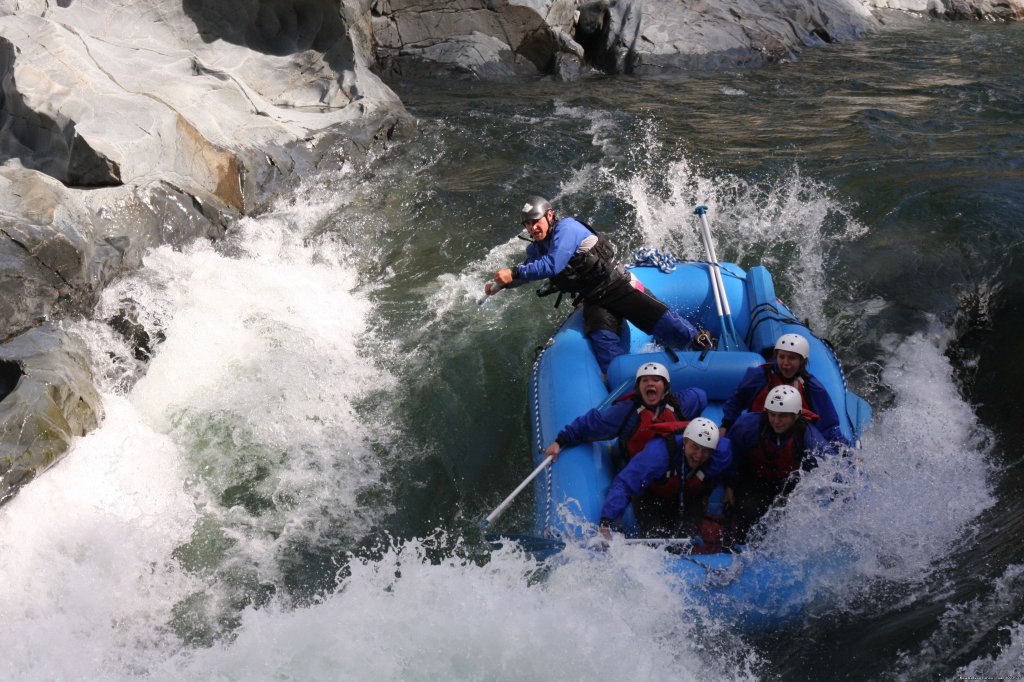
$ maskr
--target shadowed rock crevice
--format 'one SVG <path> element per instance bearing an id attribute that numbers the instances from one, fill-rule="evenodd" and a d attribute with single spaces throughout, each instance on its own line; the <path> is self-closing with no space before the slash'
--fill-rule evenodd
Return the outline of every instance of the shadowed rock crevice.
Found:
<path id="1" fill-rule="evenodd" d="M 197 0 L 184 0 L 182 7 L 186 16 L 193 21 L 202 40 L 208 44 L 220 40 L 268 55 L 298 58 L 308 62 L 305 85 L 321 89 L 320 101 L 326 105 L 337 85 L 328 84 L 328 80 L 341 85 L 351 100 L 360 97 L 353 83 L 343 83 L 345 74 L 355 69 L 356 61 L 353 44 L 339 10 L 338 3 L 328 0 L 224 0 L 214 3 Z M 315 61 L 321 58 L 331 71 L 317 73 Z M 280 106 L 287 106 L 287 102 L 275 101 Z"/>
<path id="2" fill-rule="evenodd" d="M 609 7 L 609 0 L 598 0 L 594 2 L 586 2 L 580 8 L 580 13 L 576 28 L 576 40 L 584 50 L 585 62 L 590 66 L 602 72 L 610 73 L 615 67 L 614 55 L 610 55 L 607 48 L 611 18 Z"/>
<path id="3" fill-rule="evenodd" d="M 462 79 L 511 80 L 547 75 L 566 80 L 577 77 L 581 71 L 583 51 L 572 36 L 576 3 L 569 0 L 463 0 L 455 7 L 440 0 L 378 0 L 372 4 L 371 23 L 378 65 L 389 76 L 414 77 L 450 77 Z"/>
<path id="4" fill-rule="evenodd" d="M 59 121 L 28 107 L 18 89 L 14 74 L 15 51 L 13 45 L 0 37 L 0 164 L 12 159 L 19 159 L 22 166 L 44 173 L 68 186 L 85 188 L 121 185 L 121 172 L 118 165 L 95 150 L 76 130 L 75 122 L 70 120 Z"/>
<path id="5" fill-rule="evenodd" d="M 24 373 L 19 363 L 12 361 L 4 360 L 0 360 L 0 402 L 14 390 Z"/>

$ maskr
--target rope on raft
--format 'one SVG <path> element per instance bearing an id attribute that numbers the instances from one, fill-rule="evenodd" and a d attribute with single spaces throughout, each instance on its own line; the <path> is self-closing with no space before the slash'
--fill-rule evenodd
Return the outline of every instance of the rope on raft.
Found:
<path id="1" fill-rule="evenodd" d="M 631 253 L 631 267 L 646 266 L 656 267 L 661 271 L 665 273 L 670 273 L 674 271 L 677 265 L 682 261 L 673 256 L 670 252 L 648 247 L 637 249 Z"/>

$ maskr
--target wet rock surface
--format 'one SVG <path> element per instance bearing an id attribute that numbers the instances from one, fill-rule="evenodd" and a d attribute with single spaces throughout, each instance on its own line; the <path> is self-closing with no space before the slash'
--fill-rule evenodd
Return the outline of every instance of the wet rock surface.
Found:
<path id="1" fill-rule="evenodd" d="M 5 501 L 22 485 L 59 460 L 75 437 L 82 436 L 94 428 L 102 417 L 101 404 L 89 366 L 88 352 L 83 343 L 52 325 L 45 325 L 31 330 L 0 346 L 0 428 L 3 435 L 3 449 L 0 453 L 0 502 Z"/>

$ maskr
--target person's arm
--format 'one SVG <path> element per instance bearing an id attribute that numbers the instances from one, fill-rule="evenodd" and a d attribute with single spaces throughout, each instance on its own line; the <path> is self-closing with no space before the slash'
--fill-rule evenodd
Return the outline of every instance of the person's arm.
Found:
<path id="1" fill-rule="evenodd" d="M 817 466 L 820 460 L 837 456 L 842 445 L 841 443 L 827 439 L 814 424 L 807 424 L 804 433 L 804 456 L 800 468 L 804 471 L 808 471 Z"/>
<path id="2" fill-rule="evenodd" d="M 552 456 L 555 462 L 563 448 L 580 443 L 609 439 L 616 436 L 627 411 L 632 403 L 624 403 L 612 404 L 600 410 L 596 408 L 590 410 L 574 420 L 560 431 L 555 440 L 545 449 L 545 456 Z"/>
<path id="3" fill-rule="evenodd" d="M 708 401 L 707 394 L 703 389 L 695 387 L 690 387 L 676 393 L 676 397 L 680 405 L 682 412 L 679 418 L 684 421 L 689 421 L 701 415 L 702 411 L 706 408 Z"/>
<path id="4" fill-rule="evenodd" d="M 738 480 L 743 462 L 746 458 L 747 452 L 757 445 L 760 427 L 760 413 L 747 413 L 740 416 L 730 430 L 728 438 L 733 469 Z"/>
<path id="5" fill-rule="evenodd" d="M 765 386 L 764 370 L 760 367 L 752 367 L 747 370 L 736 389 L 730 397 L 723 405 L 723 414 L 721 428 L 730 429 L 745 409 L 749 409 L 756 395 Z"/>
<path id="6" fill-rule="evenodd" d="M 491 296 L 506 288 L 511 288 L 520 286 L 526 282 L 522 279 L 517 279 L 517 273 L 520 266 L 517 265 L 510 268 L 504 268 L 496 271 L 491 281 L 485 284 L 484 291 L 487 296 Z M 537 243 L 530 243 L 526 248 L 526 259 L 523 263 L 528 263 L 540 256 Z"/>
<path id="7" fill-rule="evenodd" d="M 564 428 L 558 435 L 557 441 L 561 447 L 580 443 L 611 439 L 617 436 L 633 405 L 633 401 L 625 401 L 612 404 L 601 409 L 595 408 L 590 410 L 574 420 Z"/>
<path id="8" fill-rule="evenodd" d="M 550 238 L 550 244 L 544 250 L 539 243 L 531 245 L 535 250 L 535 256 L 516 268 L 512 269 L 512 280 L 522 280 L 531 281 L 550 278 L 559 274 L 576 252 L 583 239 L 592 234 L 583 225 L 571 218 L 565 218 L 557 223 L 557 227 Z"/>
<path id="9" fill-rule="evenodd" d="M 717 446 L 711 457 L 707 470 L 707 479 L 712 485 L 721 482 L 729 485 L 738 478 L 738 473 L 732 452 L 732 442 L 730 438 L 721 437 Z"/>
<path id="10" fill-rule="evenodd" d="M 622 518 L 631 496 L 642 494 L 653 481 L 666 471 L 669 463 L 668 451 L 663 439 L 659 438 L 652 441 L 631 460 L 612 482 L 606 495 L 605 502 L 601 512 L 601 519 L 615 521 Z"/>

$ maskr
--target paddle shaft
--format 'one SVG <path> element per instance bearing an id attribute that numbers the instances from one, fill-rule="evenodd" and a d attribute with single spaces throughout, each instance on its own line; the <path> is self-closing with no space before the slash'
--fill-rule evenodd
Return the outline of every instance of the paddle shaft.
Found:
<path id="1" fill-rule="evenodd" d="M 485 528 L 498 518 L 518 495 L 542 471 L 553 462 L 554 457 L 549 454 L 540 465 L 536 467 L 526 479 L 493 511 L 480 523 L 480 528 Z"/>
<path id="2" fill-rule="evenodd" d="M 708 217 L 701 211 L 698 215 L 700 219 L 700 236 L 708 253 L 708 261 L 712 267 L 712 277 L 715 281 L 715 302 L 718 306 L 720 313 L 732 317 L 732 311 L 729 307 L 729 299 L 725 294 L 725 284 L 722 280 L 722 267 L 718 261 L 718 255 L 715 251 L 715 243 L 711 238 L 711 228 L 708 224 Z"/>
<path id="3" fill-rule="evenodd" d="M 723 345 L 727 351 L 730 346 L 738 346 L 731 316 L 731 309 L 721 273 L 721 267 L 718 261 L 706 216 L 706 206 L 700 206 L 694 211 L 699 216 L 701 237 L 709 260 L 709 273 L 716 305 L 716 311 L 719 317 L 722 328 Z"/>

